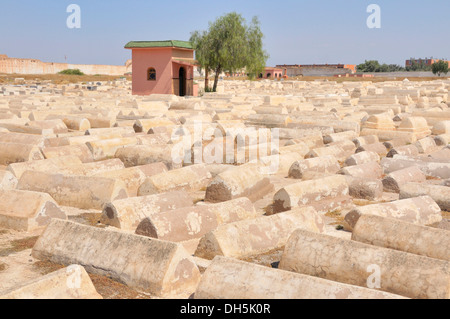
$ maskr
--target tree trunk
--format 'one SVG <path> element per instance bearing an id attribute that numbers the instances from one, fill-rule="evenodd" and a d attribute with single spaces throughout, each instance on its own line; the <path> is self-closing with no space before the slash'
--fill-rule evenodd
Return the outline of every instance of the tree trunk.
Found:
<path id="1" fill-rule="evenodd" d="M 215 73 L 214 84 L 213 88 L 213 92 L 216 92 L 217 91 L 217 87 L 218 83 L 219 75 L 221 72 L 221 67 L 220 65 L 216 68 Z"/>
<path id="2" fill-rule="evenodd" d="M 209 69 L 205 68 L 205 92 L 207 92 L 209 88 Z"/>

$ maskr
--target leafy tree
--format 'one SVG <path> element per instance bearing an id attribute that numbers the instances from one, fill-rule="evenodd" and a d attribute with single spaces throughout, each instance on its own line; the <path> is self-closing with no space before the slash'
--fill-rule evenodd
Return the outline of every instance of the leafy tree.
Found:
<path id="1" fill-rule="evenodd" d="M 406 70 L 402 67 L 398 65 L 394 64 L 381 64 L 376 60 L 371 60 L 367 61 L 366 59 L 365 63 L 363 63 L 357 66 L 357 71 L 362 72 L 390 72 L 403 71 Z"/>
<path id="2" fill-rule="evenodd" d="M 264 69 L 266 65 L 266 62 L 269 56 L 263 49 L 263 45 L 262 40 L 264 36 L 260 28 L 260 23 L 257 17 L 253 17 L 252 23 L 248 29 L 247 35 L 248 43 L 248 53 L 246 69 L 248 75 L 250 79 L 255 79 Z"/>
<path id="3" fill-rule="evenodd" d="M 263 71 L 268 57 L 267 53 L 263 49 L 262 39 L 263 37 L 257 17 L 253 18 L 251 25 L 247 26 L 244 18 L 236 12 L 233 12 L 218 18 L 215 22 L 209 24 L 209 31 L 194 31 L 191 35 L 191 41 L 196 52 L 196 58 L 201 67 L 205 70 L 205 89 L 208 83 L 207 77 L 210 71 L 214 71 L 215 75 L 213 89 L 214 93 L 216 90 L 219 76 L 223 71 L 231 73 L 245 68 L 250 77 L 254 77 Z"/>
<path id="4" fill-rule="evenodd" d="M 357 70 L 361 72 L 377 72 L 378 69 L 379 71 L 380 66 L 379 62 L 375 60 L 371 60 L 367 61 L 366 59 L 365 63 L 361 64 L 357 66 Z"/>
<path id="5" fill-rule="evenodd" d="M 212 69 L 215 64 L 214 57 L 210 52 L 212 52 L 211 42 L 206 31 L 193 31 L 191 35 L 190 41 L 195 49 L 196 60 L 199 64 L 205 71 L 205 89 L 207 93 L 209 90 L 209 73 L 214 69 Z"/>
<path id="6" fill-rule="evenodd" d="M 437 62 L 436 61 L 433 65 L 432 63 L 432 70 L 433 74 L 438 74 L 438 76 L 441 76 L 442 73 L 447 74 L 449 70 L 449 66 L 448 62 L 441 60 Z"/>

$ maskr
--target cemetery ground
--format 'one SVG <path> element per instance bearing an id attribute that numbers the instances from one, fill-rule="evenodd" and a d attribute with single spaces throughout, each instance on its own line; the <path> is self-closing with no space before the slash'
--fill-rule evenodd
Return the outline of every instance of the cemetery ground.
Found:
<path id="1" fill-rule="evenodd" d="M 236 299 L 381 298 L 448 299 L 450 295 L 450 221 L 450 116 L 448 95 L 450 78 L 417 79 L 297 79 L 250 81 L 240 79 L 219 81 L 218 92 L 196 97 L 180 97 L 172 95 L 132 96 L 128 79 L 87 77 L 71 82 L 59 76 L 1 77 L 0 88 L 0 298 L 89 298 L 122 299 L 217 298 Z"/>

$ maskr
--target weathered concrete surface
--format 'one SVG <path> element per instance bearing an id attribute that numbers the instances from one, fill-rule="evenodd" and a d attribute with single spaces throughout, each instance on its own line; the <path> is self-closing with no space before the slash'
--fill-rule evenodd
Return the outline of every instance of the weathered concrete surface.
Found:
<path id="1" fill-rule="evenodd" d="M 211 230 L 216 229 L 219 225 L 246 219 L 256 218 L 257 214 L 253 205 L 248 198 L 243 197 L 215 204 L 200 205 L 182 208 L 164 212 L 155 213 L 143 219 L 136 229 L 136 234 L 177 242 L 200 238 Z"/>
<path id="2" fill-rule="evenodd" d="M 397 158 L 384 158 L 379 162 L 383 169 L 386 175 L 394 171 L 413 166 L 417 166 L 426 176 L 430 176 L 439 178 L 443 179 L 450 178 L 450 163 L 445 162 L 426 162 L 421 160 L 417 160 L 410 158 L 407 159 L 395 157 Z"/>
<path id="3" fill-rule="evenodd" d="M 448 121 L 442 121 L 435 123 L 432 129 L 432 133 L 433 135 L 450 134 L 450 121 L 446 120 Z"/>
<path id="4" fill-rule="evenodd" d="M 273 190 L 273 186 L 268 178 L 265 178 L 260 171 L 261 169 L 259 165 L 249 163 L 225 171 L 216 176 L 209 184 L 206 190 L 205 201 L 212 202 L 222 202 L 241 197 L 247 197 L 253 202 L 261 198 L 268 193 Z"/>
<path id="5" fill-rule="evenodd" d="M 378 162 L 380 161 L 380 157 L 377 153 L 368 151 L 363 151 L 352 155 L 347 158 L 344 163 L 344 166 L 350 166 L 363 164 L 373 162 Z"/>
<path id="6" fill-rule="evenodd" d="M 417 139 L 421 139 L 431 134 L 431 130 L 429 129 L 427 121 L 425 118 L 418 116 L 410 116 L 410 117 L 403 118 L 401 123 L 397 129 L 397 131 L 402 132 L 410 132 L 414 134 L 417 138 Z"/>
<path id="7" fill-rule="evenodd" d="M 264 216 L 253 219 L 248 219 L 222 225 L 203 236 L 194 255 L 206 259 L 212 259 L 218 255 L 235 258 L 242 258 L 257 255 L 281 248 L 285 245 L 289 236 L 294 230 L 299 228 L 306 229 L 313 232 L 324 232 L 324 222 L 322 216 L 317 213 L 312 207 L 306 207 L 270 216 Z"/>
<path id="8" fill-rule="evenodd" d="M 383 142 L 390 141 L 394 139 L 399 139 L 403 141 L 405 143 L 413 143 L 417 141 L 417 136 L 413 133 L 404 131 L 404 132 L 392 130 L 388 130 L 374 129 L 363 128 L 360 133 L 361 136 L 373 135 L 377 135 L 380 141 Z"/>
<path id="9" fill-rule="evenodd" d="M 44 227 L 49 223 L 52 218 L 66 219 L 66 215 L 60 208 L 53 198 L 48 195 L 49 194 L 30 191 L 14 190 L 0 190 L 0 227 L 8 229 L 12 229 L 20 231 L 30 231 Z"/>
<path id="10" fill-rule="evenodd" d="M 8 165 L 12 163 L 25 162 L 27 161 L 40 160 L 44 159 L 44 157 L 39 148 L 39 147 L 29 144 L 25 144 L 11 143 L 0 142 L 0 165 Z"/>
<path id="11" fill-rule="evenodd" d="M 43 153 L 45 158 L 48 159 L 57 157 L 68 156 L 76 156 L 84 163 L 93 162 L 94 160 L 92 153 L 86 144 L 82 144 L 80 145 L 71 145 L 56 147 L 46 147 L 42 149 L 42 153 Z"/>
<path id="12" fill-rule="evenodd" d="M 349 166 L 345 167 L 340 170 L 339 170 L 338 174 L 346 175 L 354 177 L 358 177 L 370 179 L 379 179 L 382 177 L 383 173 L 382 167 L 376 162 L 369 162 L 367 163 Z"/>
<path id="13" fill-rule="evenodd" d="M 352 141 L 355 145 L 357 148 L 364 145 L 376 143 L 379 143 L 379 140 L 377 135 L 368 135 L 366 136 L 362 136 L 352 139 Z"/>
<path id="14" fill-rule="evenodd" d="M 365 152 L 372 152 L 377 154 L 381 157 L 383 157 L 387 155 L 388 151 L 386 147 L 383 143 L 379 142 L 378 143 L 368 144 L 363 145 L 358 147 L 355 151 L 356 153 Z"/>
<path id="15" fill-rule="evenodd" d="M 384 177 L 382 181 L 383 183 L 384 191 L 389 192 L 400 193 L 400 187 L 406 183 L 411 182 L 415 182 L 422 183 L 426 181 L 426 177 L 419 168 L 415 166 L 411 166 L 400 170 L 389 173 L 386 177 Z"/>
<path id="16" fill-rule="evenodd" d="M 340 283 L 302 274 L 267 267 L 241 261 L 227 257 L 217 256 L 208 267 L 203 275 L 194 295 L 195 299 L 379 299 L 404 298 L 399 296 L 365 288 Z"/>
<path id="17" fill-rule="evenodd" d="M 19 181 L 17 188 L 21 190 L 28 190 L 46 193 L 53 197 L 58 204 L 65 206 L 77 207 L 83 209 L 102 209 L 105 204 L 114 200 L 128 197 L 125 186 L 122 182 L 113 179 L 98 177 L 80 176 L 55 174 L 33 171 L 25 171 Z"/>
<path id="18" fill-rule="evenodd" d="M 170 169 L 174 169 L 182 167 L 182 164 L 177 164 L 173 162 L 171 151 L 171 147 L 168 145 L 135 145 L 133 146 L 126 146 L 117 150 L 114 156 L 116 158 L 118 158 L 124 163 L 125 167 L 129 167 L 149 164 L 158 162 L 162 162 Z"/>
<path id="19" fill-rule="evenodd" d="M 108 170 L 91 175 L 100 177 L 109 178 L 121 181 L 124 183 L 128 196 L 132 197 L 137 196 L 138 190 L 140 186 L 144 183 L 147 177 L 142 170 L 137 167 L 131 167 L 115 170 Z M 117 160 L 120 162 L 120 160 L 116 159 Z"/>
<path id="20" fill-rule="evenodd" d="M 338 161 L 343 163 L 347 157 L 353 153 L 355 152 L 350 152 L 350 153 L 346 151 L 341 147 L 337 145 L 334 145 L 330 146 L 312 149 L 309 153 L 305 155 L 305 158 L 309 158 L 322 157 L 328 155 L 330 155 L 335 156 Z"/>
<path id="21" fill-rule="evenodd" d="M 351 141 L 359 136 L 358 135 L 356 132 L 352 131 L 342 131 L 344 132 L 335 133 L 327 135 L 324 136 L 323 139 L 324 144 L 327 144 L 335 142 L 344 141 Z"/>
<path id="22" fill-rule="evenodd" d="M 314 207 L 319 212 L 325 213 L 332 210 L 339 209 L 348 204 L 350 200 L 348 184 L 344 176 L 340 175 L 332 175 L 327 177 L 295 183 L 282 188 L 274 195 L 273 200 L 274 211 L 275 213 L 287 211 L 295 207 L 310 206 Z"/>
<path id="23" fill-rule="evenodd" d="M 437 146 L 445 146 L 449 144 L 450 144 L 450 133 L 445 133 L 447 134 L 443 134 L 436 136 L 435 137 L 435 142 Z"/>
<path id="24" fill-rule="evenodd" d="M 51 130 L 56 134 L 62 133 L 66 133 L 68 132 L 68 128 L 67 127 L 63 121 L 59 119 L 58 119 L 53 120 L 32 121 L 30 121 L 26 123 L 26 127 L 27 126 L 38 129 L 47 130 Z"/>
<path id="25" fill-rule="evenodd" d="M 137 137 L 127 137 L 125 138 L 119 138 L 100 140 L 87 142 L 86 144 L 92 154 L 94 161 L 98 161 L 103 160 L 114 157 L 117 150 L 125 146 L 137 144 Z"/>
<path id="26" fill-rule="evenodd" d="M 395 219 L 382 217 L 373 215 L 362 215 L 359 219 L 354 228 L 352 234 L 352 240 L 376 246 L 394 249 L 414 254 L 426 256 L 432 258 L 450 261 L 450 239 L 448 231 L 441 229 L 412 224 Z"/>
<path id="27" fill-rule="evenodd" d="M 207 186 L 211 178 L 211 175 L 204 164 L 198 164 L 177 169 L 148 177 L 138 190 L 138 196 L 142 196 L 176 190 L 197 191 Z"/>
<path id="28" fill-rule="evenodd" d="M 48 260 L 58 264 L 69 265 L 75 263 L 83 266 L 87 272 L 106 276 L 132 287 L 140 289 L 158 296 L 185 298 L 194 292 L 200 279 L 200 273 L 191 256 L 178 244 L 112 230 L 108 230 L 79 224 L 68 221 L 59 221 L 53 220 L 39 238 L 32 250 L 32 257 L 42 260 Z"/>
<path id="29" fill-rule="evenodd" d="M 356 208 L 352 210 L 345 216 L 344 223 L 344 227 L 349 230 L 352 230 L 360 216 L 367 214 L 393 218 L 419 225 L 430 225 L 438 223 L 442 220 L 441 210 L 434 200 L 428 196 L 422 196 L 420 197 L 410 198 L 387 203 L 375 204 Z"/>
<path id="30" fill-rule="evenodd" d="M 83 162 L 76 156 L 62 156 L 60 157 L 56 157 L 54 158 L 35 161 L 31 161 L 20 163 L 15 163 L 8 165 L 7 170 L 11 172 L 18 180 L 26 170 L 38 171 L 51 172 L 57 172 L 67 167 L 71 167 L 75 165 L 79 165 Z"/>
<path id="31" fill-rule="evenodd" d="M 370 179 L 358 177 L 354 177 L 346 175 L 346 179 L 349 187 L 349 195 L 355 198 L 364 199 L 374 201 L 381 200 L 383 195 L 383 185 L 381 181 L 377 179 Z"/>
<path id="32" fill-rule="evenodd" d="M 378 269 L 380 290 L 412 298 L 429 299 L 448 299 L 450 295 L 450 262 L 407 253 L 390 249 L 378 247 L 327 235 L 314 233 L 299 229 L 292 234 L 287 243 L 278 268 L 349 284 L 366 287 L 377 281 L 370 276 Z"/>
<path id="33" fill-rule="evenodd" d="M 102 212 L 101 222 L 106 225 L 110 225 L 125 230 L 132 231 L 134 232 L 141 221 L 145 218 L 155 213 L 170 211 L 184 207 L 192 206 L 193 202 L 188 193 L 184 191 L 173 191 L 164 193 L 145 196 L 127 198 L 113 201 L 105 205 Z"/>
<path id="34" fill-rule="evenodd" d="M 439 150 L 428 153 L 428 157 L 432 159 L 444 162 L 445 161 L 449 161 L 450 159 L 450 148 L 446 147 Z"/>
<path id="35" fill-rule="evenodd" d="M 97 292 L 89 276 L 83 267 L 78 265 L 70 265 L 67 267 L 56 271 L 26 283 L 18 287 L 5 291 L 0 294 L 0 299 L 104 299 Z"/>
<path id="36" fill-rule="evenodd" d="M 106 160 L 101 160 L 103 161 L 85 163 L 77 164 L 72 165 L 63 167 L 55 171 L 45 170 L 41 170 L 45 172 L 55 173 L 59 173 L 67 175 L 92 176 L 97 174 L 106 173 L 111 171 L 122 170 L 125 168 L 122 162 L 118 159 L 110 159 Z"/>
<path id="37" fill-rule="evenodd" d="M 168 119 L 156 118 L 152 118 L 154 119 L 143 119 L 137 120 L 133 126 L 134 129 L 136 133 L 142 132 L 147 133 L 151 128 L 161 126 L 176 126 L 174 125 L 176 124 Z"/>
<path id="38" fill-rule="evenodd" d="M 27 144 L 39 147 L 44 147 L 45 143 L 45 137 L 40 135 L 10 132 L 0 132 L 0 142 L 3 143 L 8 143 Z"/>
<path id="39" fill-rule="evenodd" d="M 442 185 L 436 185 L 421 183 L 412 182 L 408 182 L 400 185 L 399 189 L 400 195 L 399 194 L 400 199 L 411 198 L 422 196 L 428 196 L 432 198 L 437 204 L 441 210 L 450 212 L 450 188 Z"/>
<path id="40" fill-rule="evenodd" d="M 282 174 L 280 175 L 284 176 L 288 176 L 290 168 L 291 168 L 292 164 L 300 158 L 299 154 L 294 152 L 290 152 L 292 153 L 279 154 L 268 156 L 262 157 L 261 156 L 257 162 L 261 167 L 265 166 L 265 169 L 260 171 L 264 175 Z"/>
<path id="41" fill-rule="evenodd" d="M 332 154 L 324 156 L 302 160 L 297 161 L 293 163 L 289 170 L 289 177 L 297 179 L 307 179 L 308 175 L 319 173 L 332 175 L 338 172 L 340 168 L 340 166 L 336 158 Z"/>
<path id="42" fill-rule="evenodd" d="M 18 181 L 16 177 L 11 173 L 8 171 L 4 170 L 0 170 L 0 190 L 8 190 L 15 189 L 18 183 Z"/>
<path id="43" fill-rule="evenodd" d="M 156 162 L 158 163 L 154 163 L 138 166 L 136 167 L 139 169 L 148 177 L 158 174 L 163 173 L 168 171 L 167 167 L 164 163 L 160 162 Z"/>
<path id="44" fill-rule="evenodd" d="M 393 157 L 398 154 L 400 155 L 411 156 L 417 156 L 419 153 L 419 151 L 417 147 L 413 144 L 409 145 L 407 145 L 396 147 L 395 147 L 388 152 L 386 156 L 389 157 Z"/>
<path id="45" fill-rule="evenodd" d="M 434 151 L 437 150 L 437 146 L 433 138 L 431 137 L 427 137 L 417 141 L 414 145 L 416 146 L 420 154 L 429 153 Z"/>

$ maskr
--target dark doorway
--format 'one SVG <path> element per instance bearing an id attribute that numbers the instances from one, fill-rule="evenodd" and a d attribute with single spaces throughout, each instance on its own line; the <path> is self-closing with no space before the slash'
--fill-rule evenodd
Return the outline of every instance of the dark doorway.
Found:
<path id="1" fill-rule="evenodd" d="M 186 94 L 186 71 L 184 67 L 180 67 L 179 72 L 179 96 L 185 96 Z"/>

